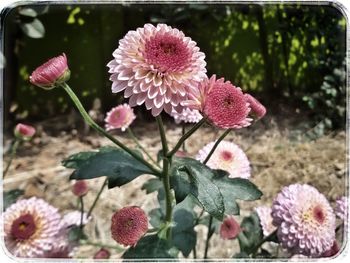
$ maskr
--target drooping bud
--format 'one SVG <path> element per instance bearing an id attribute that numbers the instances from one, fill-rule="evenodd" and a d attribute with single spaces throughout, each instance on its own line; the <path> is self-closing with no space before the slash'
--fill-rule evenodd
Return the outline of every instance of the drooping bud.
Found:
<path id="1" fill-rule="evenodd" d="M 240 225 L 238 223 L 232 216 L 231 217 L 227 217 L 222 223 L 220 227 L 220 235 L 222 239 L 232 239 L 236 238 L 241 231 Z"/>
<path id="2" fill-rule="evenodd" d="M 78 180 L 80 181 L 76 181 L 73 186 L 72 189 L 73 194 L 79 197 L 81 197 L 87 194 L 88 190 L 89 190 L 87 182 L 84 180 Z"/>
<path id="3" fill-rule="evenodd" d="M 27 141 L 31 139 L 34 135 L 36 131 L 37 130 L 33 127 L 29 125 L 21 124 L 23 123 L 18 123 L 15 128 L 14 131 L 15 136 L 19 139 Z"/>

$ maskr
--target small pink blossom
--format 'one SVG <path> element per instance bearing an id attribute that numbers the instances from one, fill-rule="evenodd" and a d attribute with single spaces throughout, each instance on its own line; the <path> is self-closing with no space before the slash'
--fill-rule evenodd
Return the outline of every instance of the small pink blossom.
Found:
<path id="1" fill-rule="evenodd" d="M 123 208 L 113 214 L 111 228 L 112 238 L 119 243 L 126 246 L 135 246 L 141 237 L 145 235 L 148 229 L 148 220 L 146 215 L 144 211 L 140 207 L 134 206 L 129 206 Z"/>
<path id="2" fill-rule="evenodd" d="M 187 123 L 198 123 L 203 117 L 198 110 L 186 108 L 180 113 L 174 110 L 173 111 L 171 114 L 171 115 L 174 119 L 176 124 L 177 123 L 178 124 L 182 122 Z"/>
<path id="3" fill-rule="evenodd" d="M 81 197 L 86 195 L 89 189 L 87 182 L 84 180 L 77 180 L 73 185 L 72 190 L 73 194 L 77 196 L 77 197 Z"/>
<path id="4" fill-rule="evenodd" d="M 263 117 L 266 113 L 266 109 L 259 101 L 249 94 L 245 94 L 245 96 L 251 108 L 251 110 L 250 114 L 252 114 L 257 120 Z"/>
<path id="5" fill-rule="evenodd" d="M 234 218 L 233 216 L 232 216 L 225 218 L 220 227 L 220 235 L 222 239 L 232 239 L 236 238 L 241 231 L 240 225 L 238 223 Z"/>
<path id="6" fill-rule="evenodd" d="M 96 259 L 108 259 L 110 258 L 110 254 L 109 250 L 105 249 L 106 248 L 102 248 L 96 252 L 93 258 Z"/>
<path id="7" fill-rule="evenodd" d="M 15 136 L 18 138 L 25 140 L 29 140 L 33 137 L 36 132 L 36 129 L 33 127 L 32 126 L 20 123 L 18 123 L 15 128 L 14 131 Z"/>
<path id="8" fill-rule="evenodd" d="M 62 83 L 67 81 L 70 76 L 70 71 L 68 67 L 66 55 L 64 53 L 61 55 L 53 58 L 48 61 L 34 70 L 30 77 L 30 82 L 34 85 L 47 89 L 53 88 Z"/>
<path id="9" fill-rule="evenodd" d="M 132 108 L 127 104 L 123 104 L 113 108 L 108 112 L 106 118 L 105 117 L 106 127 L 107 131 L 114 129 L 120 129 L 124 131 L 129 127 L 136 117 L 134 113 Z"/>

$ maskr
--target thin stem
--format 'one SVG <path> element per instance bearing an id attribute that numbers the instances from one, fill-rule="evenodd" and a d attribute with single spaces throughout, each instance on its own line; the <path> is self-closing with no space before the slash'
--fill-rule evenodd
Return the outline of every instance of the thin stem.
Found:
<path id="1" fill-rule="evenodd" d="M 182 136 L 184 136 L 186 132 L 186 126 L 184 122 L 182 125 Z M 186 145 L 185 140 L 182 144 L 182 149 L 185 153 L 186 151 Z"/>
<path id="2" fill-rule="evenodd" d="M 119 246 L 115 246 L 107 244 L 104 244 L 99 242 L 95 242 L 84 240 L 80 240 L 80 244 L 83 245 L 90 245 L 98 247 L 108 248 L 117 250 L 119 252 L 125 251 L 125 249 Z"/>
<path id="3" fill-rule="evenodd" d="M 110 140 L 115 144 L 131 155 L 134 158 L 149 168 L 154 174 L 159 175 L 160 175 L 160 171 L 151 164 L 149 163 L 136 153 L 130 149 L 118 140 L 112 136 L 108 133 L 93 120 L 86 111 L 78 98 L 70 87 L 65 83 L 61 84 L 61 85 L 65 90 L 71 98 L 77 108 L 87 124 L 93 128 L 102 135 L 109 139 Z"/>
<path id="4" fill-rule="evenodd" d="M 252 253 L 251 253 L 253 258 L 255 258 L 258 250 L 264 243 L 268 241 L 275 235 L 276 235 L 277 231 L 278 230 L 273 231 L 272 233 L 265 237 L 253 248 Z"/>
<path id="5" fill-rule="evenodd" d="M 108 181 L 108 178 L 106 178 L 103 184 L 95 198 L 95 199 L 87 214 L 87 218 L 89 218 L 91 216 L 92 212 L 96 205 L 98 200 L 99 200 L 100 196 L 104 189 L 107 185 Z"/>
<path id="6" fill-rule="evenodd" d="M 81 212 L 80 225 L 81 230 L 83 227 L 84 209 L 84 207 L 83 196 L 81 196 L 79 197 L 80 203 Z"/>
<path id="7" fill-rule="evenodd" d="M 149 152 L 145 150 L 143 146 L 142 146 L 135 135 L 131 129 L 131 128 L 128 127 L 127 130 L 128 133 L 130 138 L 131 138 L 141 151 L 146 154 L 149 159 L 157 166 L 158 166 L 157 162 L 155 161 L 149 153 Z"/>
<path id="8" fill-rule="evenodd" d="M 168 157 L 172 157 L 178 150 L 185 141 L 198 129 L 206 122 L 206 119 L 204 118 L 196 124 L 188 131 L 183 135 L 175 146 L 167 155 Z"/>
<path id="9" fill-rule="evenodd" d="M 3 177 L 4 179 L 7 174 L 14 158 L 15 158 L 18 146 L 20 142 L 17 138 L 16 138 L 13 143 L 10 150 L 11 150 L 10 154 L 10 158 L 5 169 L 3 173 Z"/>
<path id="10" fill-rule="evenodd" d="M 164 127 L 161 116 L 159 114 L 156 118 L 157 123 L 160 134 L 162 146 L 163 154 L 163 156 L 167 156 L 166 155 L 168 151 L 168 148 L 166 136 L 165 132 Z"/>
<path id="11" fill-rule="evenodd" d="M 209 248 L 209 242 L 211 237 L 213 233 L 212 229 L 211 231 L 213 218 L 211 215 L 209 218 L 208 229 L 208 231 L 206 240 L 205 249 L 204 255 L 204 259 L 207 259 L 208 250 Z"/>
<path id="12" fill-rule="evenodd" d="M 206 158 L 203 163 L 206 164 L 209 160 L 216 149 L 221 141 L 230 133 L 231 129 L 227 129 L 219 138 L 215 143 L 213 147 Z"/>

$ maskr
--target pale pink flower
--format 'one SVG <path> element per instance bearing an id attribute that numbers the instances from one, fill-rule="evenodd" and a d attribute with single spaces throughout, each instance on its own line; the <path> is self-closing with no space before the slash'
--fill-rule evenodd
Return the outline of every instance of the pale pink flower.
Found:
<path id="1" fill-rule="evenodd" d="M 78 180 L 73 184 L 72 189 L 73 194 L 77 196 L 77 197 L 81 197 L 86 195 L 89 189 L 87 182 L 84 180 Z"/>
<path id="2" fill-rule="evenodd" d="M 277 235 L 282 246 L 288 250 L 293 254 L 302 254 L 307 256 L 318 257 L 331 248 L 335 239 L 335 215 L 328 201 L 323 194 L 319 193 L 317 189 L 307 184 L 294 184 L 286 187 L 278 194 L 273 203 L 272 208 L 272 213 L 273 223 L 278 229 Z"/>
<path id="3" fill-rule="evenodd" d="M 347 221 L 348 205 L 348 198 L 344 196 L 339 198 L 336 201 L 336 205 L 334 210 L 336 215 L 336 216 L 345 221 L 346 219 Z"/>
<path id="4" fill-rule="evenodd" d="M 266 108 L 255 98 L 249 94 L 246 93 L 245 96 L 250 106 L 251 110 L 250 114 L 258 120 L 264 116 L 265 116 L 266 112 Z"/>
<path id="5" fill-rule="evenodd" d="M 107 114 L 106 119 L 105 117 L 106 127 L 107 131 L 114 129 L 120 129 L 124 131 L 128 128 L 135 119 L 136 117 L 134 113 L 132 108 L 127 104 L 123 104 L 118 106 L 111 109 Z"/>
<path id="6" fill-rule="evenodd" d="M 231 142 L 223 140 L 219 144 L 212 155 L 206 165 L 212 169 L 219 169 L 224 170 L 228 172 L 230 178 L 240 177 L 241 178 L 250 178 L 250 165 L 249 161 L 247 157 L 241 148 L 235 144 Z M 196 159 L 202 162 L 204 161 L 213 147 L 216 142 L 211 142 L 202 148 L 197 154 Z"/>
<path id="7" fill-rule="evenodd" d="M 255 208 L 255 210 L 258 215 L 263 232 L 263 234 L 265 237 L 269 235 L 275 231 L 276 229 L 272 222 L 273 220 L 271 214 L 272 210 L 271 207 L 265 206 L 262 206 Z"/>
<path id="8" fill-rule="evenodd" d="M 181 113 L 182 107 L 181 102 L 187 99 L 188 93 L 190 90 L 196 87 L 196 83 L 206 77 L 206 65 L 204 53 L 200 52 L 194 41 L 184 35 L 182 31 L 160 23 L 156 26 L 149 24 L 145 24 L 144 27 L 136 29 L 136 31 L 129 31 L 124 38 L 119 41 L 119 47 L 113 52 L 114 59 L 108 63 L 109 71 L 112 74 L 110 78 L 112 82 L 112 92 L 116 93 L 124 91 L 124 97 L 129 98 L 129 103 L 131 107 L 144 104 L 148 110 L 151 110 L 153 116 L 159 115 L 164 110 L 170 115 L 173 109 Z"/>
<path id="9" fill-rule="evenodd" d="M 44 256 L 46 252 L 52 249 L 56 241 L 55 238 L 60 229 L 60 223 L 61 217 L 57 209 L 45 202 L 44 200 L 33 197 L 32 198 L 18 201 L 7 208 L 3 215 L 4 229 L 4 238 L 7 249 L 16 257 L 26 257 L 31 258 Z"/>
<path id="10" fill-rule="evenodd" d="M 240 225 L 238 223 L 234 218 L 235 217 L 232 216 L 225 218 L 220 227 L 220 237 L 223 239 L 232 239 L 236 238 L 241 231 Z"/>
<path id="11" fill-rule="evenodd" d="M 186 108 L 180 113 L 174 110 L 172 111 L 171 115 L 174 119 L 176 124 L 177 123 L 178 124 L 182 122 L 189 123 L 198 123 L 203 117 L 198 110 L 194 110 L 187 108 Z"/>
<path id="12" fill-rule="evenodd" d="M 144 236 L 148 229 L 148 220 L 146 215 L 144 211 L 140 207 L 134 206 L 129 206 L 123 208 L 113 214 L 111 228 L 112 238 L 119 243 L 126 246 L 135 246 L 140 238 Z"/>
<path id="13" fill-rule="evenodd" d="M 30 77 L 30 82 L 34 85 L 38 86 L 45 89 L 50 89 L 64 82 L 68 81 L 70 75 L 70 71 L 68 67 L 66 55 L 64 53 L 61 55 L 53 58 L 48 61 L 34 70 Z"/>
<path id="14" fill-rule="evenodd" d="M 33 137 L 36 132 L 36 129 L 33 127 L 32 126 L 20 123 L 18 123 L 15 128 L 14 131 L 15 136 L 18 138 L 25 140 L 29 140 Z"/>

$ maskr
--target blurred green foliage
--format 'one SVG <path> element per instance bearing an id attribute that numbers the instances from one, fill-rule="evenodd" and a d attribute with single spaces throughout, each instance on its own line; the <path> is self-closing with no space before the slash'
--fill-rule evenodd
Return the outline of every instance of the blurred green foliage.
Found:
<path id="1" fill-rule="evenodd" d="M 321 123 L 327 128 L 341 128 L 345 127 L 346 97 L 345 59 L 346 49 L 346 20 L 338 9 L 329 5 L 274 4 L 197 4 L 152 4 L 144 5 L 117 4 L 113 5 L 53 5 L 39 17 L 45 28 L 45 35 L 38 39 L 31 38 L 16 30 L 15 24 L 20 10 L 24 8 L 20 6 L 9 11 L 5 21 L 5 50 L 6 60 L 14 52 L 13 58 L 18 60 L 17 66 L 11 70 L 5 70 L 5 78 L 13 79 L 10 94 L 9 103 L 5 106 L 14 108 L 16 115 L 40 119 L 66 112 L 72 105 L 60 89 L 49 92 L 31 86 L 27 80 L 31 71 L 47 59 L 63 52 L 67 54 L 72 74 L 70 84 L 82 99 L 88 109 L 96 97 L 101 99 L 104 111 L 121 102 L 122 97 L 111 93 L 109 77 L 106 65 L 112 58 L 112 52 L 118 47 L 118 42 L 128 31 L 142 26 L 146 23 L 164 23 L 180 29 L 198 43 L 201 49 L 206 55 L 208 73 L 224 77 L 243 89 L 256 95 L 270 109 L 278 108 L 277 105 L 302 111 L 312 124 Z M 37 10 L 44 6 L 32 5 L 30 9 Z"/>

